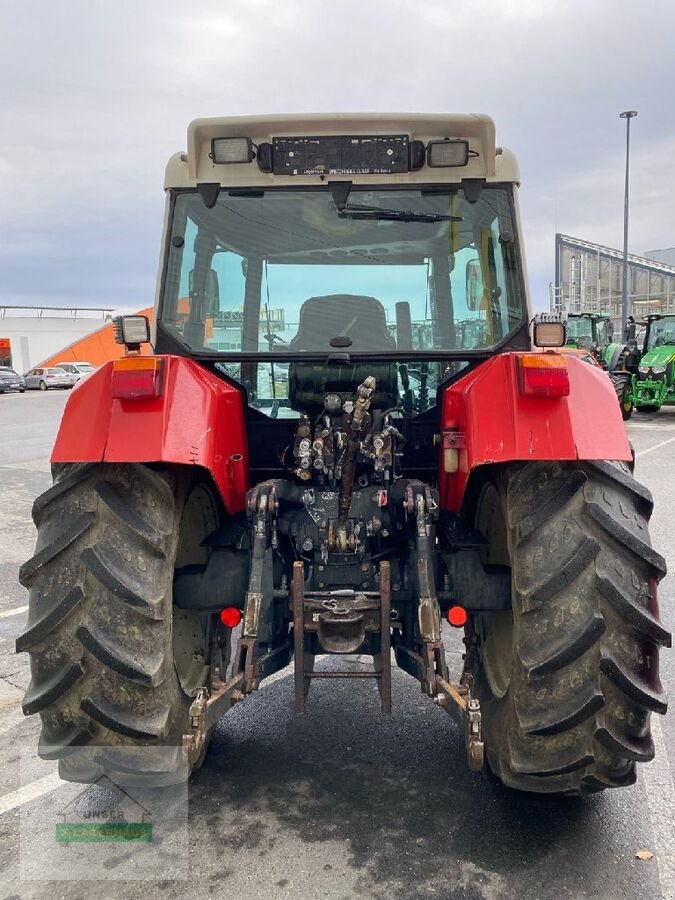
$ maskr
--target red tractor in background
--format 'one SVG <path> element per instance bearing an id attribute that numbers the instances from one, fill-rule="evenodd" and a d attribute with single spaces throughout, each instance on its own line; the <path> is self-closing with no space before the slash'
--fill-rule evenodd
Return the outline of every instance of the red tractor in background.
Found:
<path id="1" fill-rule="evenodd" d="M 585 793 L 634 783 L 636 763 L 653 758 L 649 715 L 667 710 L 658 672 L 658 650 L 671 642 L 658 617 L 657 586 L 666 566 L 649 541 L 652 496 L 632 476 L 632 459 L 612 386 L 602 372 L 555 351 L 565 340 L 561 322 L 538 321 L 535 343 L 551 349 L 533 354 L 517 194 L 519 175 L 514 155 L 496 146 L 493 122 L 483 115 L 352 115 L 203 119 L 190 124 L 187 153 L 174 155 L 166 170 L 167 207 L 153 335 L 143 317 L 122 317 L 117 326 L 128 355 L 100 368 L 72 391 L 52 455 L 54 485 L 34 503 L 37 551 L 21 570 L 21 582 L 30 589 L 30 620 L 16 647 L 30 653 L 32 676 L 23 711 L 41 714 L 40 756 L 57 759 L 62 778 L 89 783 L 107 772 L 118 781 L 164 784 L 183 780 L 202 762 L 217 718 L 255 691 L 264 678 L 294 662 L 296 711 L 302 713 L 313 678 L 352 677 L 376 681 L 385 713 L 391 709 L 391 660 L 419 681 L 426 697 L 454 713 L 464 729 L 469 766 L 477 771 L 485 760 L 503 784 L 532 792 Z M 441 631 L 444 620 L 464 630 L 464 671 L 449 673 Z M 373 667 L 314 669 L 320 654 L 372 657 Z M 151 340 L 155 355 L 137 354 Z"/>

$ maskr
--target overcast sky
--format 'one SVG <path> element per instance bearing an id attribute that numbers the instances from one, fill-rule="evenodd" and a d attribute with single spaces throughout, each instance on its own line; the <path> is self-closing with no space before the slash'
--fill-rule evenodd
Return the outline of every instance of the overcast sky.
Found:
<path id="1" fill-rule="evenodd" d="M 495 118 L 498 143 L 513 149 L 521 161 L 521 204 L 534 306 L 545 307 L 554 264 L 555 230 L 616 247 L 622 247 L 625 122 L 617 117 L 621 110 L 638 109 L 631 136 L 631 252 L 675 246 L 675 4 L 670 0 L 493 0 L 311 0 L 200 0 L 199 4 L 172 0 L 0 0 L 0 302 L 142 307 L 153 301 L 163 207 L 162 174 L 169 154 L 185 148 L 187 123 L 198 116 L 333 111 L 485 112 Z"/>

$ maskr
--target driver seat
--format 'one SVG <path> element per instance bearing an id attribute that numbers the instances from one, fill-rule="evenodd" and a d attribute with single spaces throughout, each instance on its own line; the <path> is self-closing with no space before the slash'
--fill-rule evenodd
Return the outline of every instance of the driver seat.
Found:
<path id="1" fill-rule="evenodd" d="M 337 294 L 308 298 L 300 308 L 298 331 L 289 346 L 293 349 L 319 352 L 332 350 L 329 340 L 339 336 L 348 338 L 352 341 L 346 352 L 396 350 L 396 342 L 388 330 L 385 310 L 381 302 L 374 297 L 348 294 Z"/>
<path id="2" fill-rule="evenodd" d="M 337 294 L 308 298 L 300 309 L 298 331 L 289 344 L 289 349 L 311 353 L 352 352 L 383 352 L 396 350 L 396 342 L 388 330 L 385 310 L 381 302 L 374 297 L 348 294 Z M 326 393 L 353 395 L 357 387 L 369 374 L 376 378 L 377 386 L 371 400 L 373 407 L 395 407 L 398 397 L 398 382 L 396 362 L 364 361 L 357 364 L 291 362 L 289 369 L 289 401 L 295 410 L 322 410 Z M 330 341 L 337 337 L 349 338 L 352 343 L 344 347 L 332 347 Z"/>

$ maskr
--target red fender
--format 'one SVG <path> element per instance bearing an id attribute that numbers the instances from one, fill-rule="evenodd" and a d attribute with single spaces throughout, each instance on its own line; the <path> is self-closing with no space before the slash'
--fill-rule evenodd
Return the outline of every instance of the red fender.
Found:
<path id="1" fill-rule="evenodd" d="M 190 359 L 176 356 L 163 356 L 163 389 L 159 397 L 149 399 L 113 400 L 111 385 L 113 363 L 107 363 L 78 384 L 69 398 L 52 454 L 52 462 L 162 462 L 197 465 L 209 469 L 230 513 L 244 509 L 248 472 L 248 453 L 241 392 Z"/>
<path id="2" fill-rule="evenodd" d="M 518 353 L 496 355 L 456 381 L 444 391 L 442 406 L 442 429 L 439 471 L 439 488 L 442 506 L 459 513 L 471 471 L 482 465 L 523 460 L 631 460 L 631 454 L 614 388 L 605 372 L 572 356 L 566 356 L 570 387 L 569 396 L 554 398 L 537 398 L 521 396 L 518 383 Z M 443 468 L 443 446 L 458 447 L 458 471 L 448 474 Z"/>
<path id="3" fill-rule="evenodd" d="M 242 395 L 237 389 L 188 358 L 163 355 L 164 377 L 162 395 L 153 399 L 112 400 L 112 362 L 105 365 L 77 385 L 69 399 L 52 454 L 52 462 L 164 462 L 202 466 L 211 473 L 229 512 L 244 510 L 248 478 L 248 453 Z M 459 471 L 445 473 L 442 445 L 439 462 L 439 488 L 442 506 L 459 512 L 471 472 L 482 465 L 520 460 L 557 460 L 632 459 L 613 386 L 604 373 L 573 357 L 566 357 L 571 390 L 567 398 L 529 398 L 519 394 L 516 353 L 495 356 L 449 386 L 444 392 L 442 404 L 442 444 L 459 449 Z"/>

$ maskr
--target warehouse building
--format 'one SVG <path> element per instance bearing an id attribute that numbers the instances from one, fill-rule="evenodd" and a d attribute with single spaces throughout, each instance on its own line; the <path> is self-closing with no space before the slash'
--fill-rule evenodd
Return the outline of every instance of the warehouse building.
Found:
<path id="1" fill-rule="evenodd" d="M 555 255 L 555 281 L 551 288 L 550 306 L 552 310 L 569 313 L 590 312 L 610 314 L 616 329 L 620 329 L 621 317 L 623 266 L 623 252 L 564 234 L 556 234 Z M 644 256 L 628 254 L 628 289 L 629 313 L 638 319 L 647 314 L 675 314 L 675 249 L 647 251 Z"/>
<path id="2" fill-rule="evenodd" d="M 113 309 L 93 308 L 75 308 L 0 305 L 0 341 L 8 341 L 13 367 L 21 374 L 36 366 L 46 362 L 72 345 L 79 346 L 82 340 L 109 326 L 112 321 Z M 84 356 L 75 359 L 97 362 Z M 70 354 L 63 360 L 72 358 Z"/>

